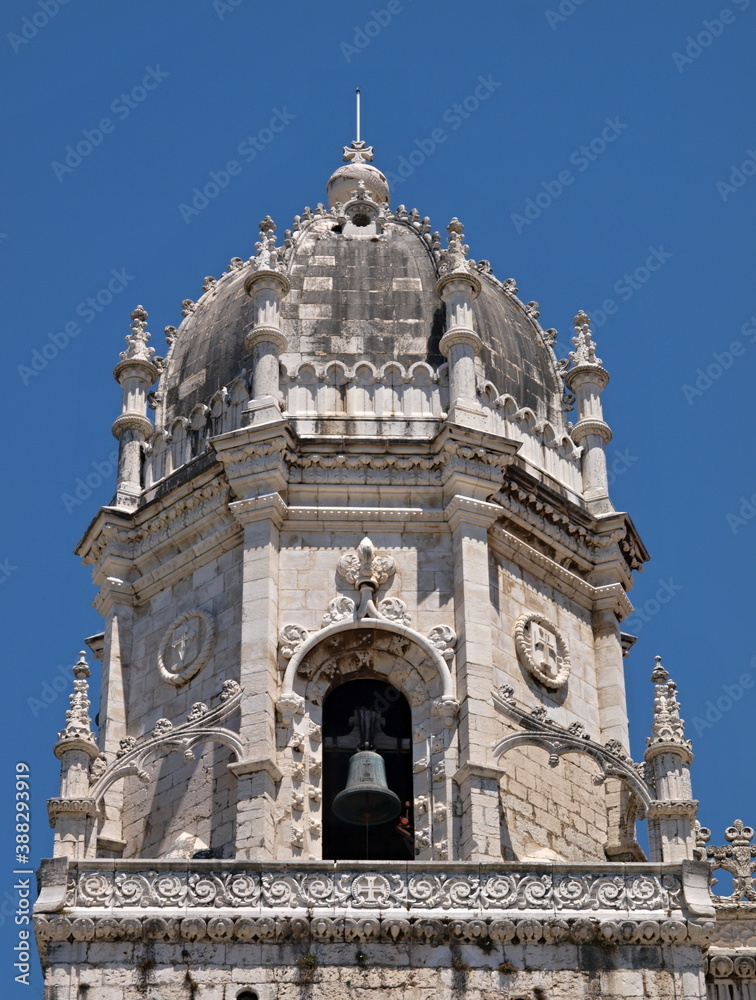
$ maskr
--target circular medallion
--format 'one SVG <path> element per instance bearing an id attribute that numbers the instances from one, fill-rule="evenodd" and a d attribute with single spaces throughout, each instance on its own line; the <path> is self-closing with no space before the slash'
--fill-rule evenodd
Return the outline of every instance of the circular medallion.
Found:
<path id="1" fill-rule="evenodd" d="M 158 668 L 164 680 L 178 687 L 188 682 L 203 668 L 211 655 L 215 639 L 215 625 L 213 619 L 207 612 L 198 609 L 185 613 L 175 620 L 168 629 L 161 643 L 158 655 Z"/>
<path id="2" fill-rule="evenodd" d="M 570 670 L 569 653 L 564 639 L 558 628 L 545 617 L 536 613 L 520 615 L 517 620 L 515 630 L 515 639 L 518 652 L 525 665 L 533 676 L 545 686 L 556 689 L 566 685 Z"/>

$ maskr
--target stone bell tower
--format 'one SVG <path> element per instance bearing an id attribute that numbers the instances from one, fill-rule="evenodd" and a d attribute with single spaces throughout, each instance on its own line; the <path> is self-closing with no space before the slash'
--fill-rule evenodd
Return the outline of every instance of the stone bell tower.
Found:
<path id="1" fill-rule="evenodd" d="M 77 661 L 70 712 L 54 749 L 61 762 L 61 795 L 49 803 L 55 854 L 41 869 L 36 924 L 49 1000 L 167 998 L 230 1000 L 374 996 L 376 989 L 400 988 L 406 997 L 705 998 L 705 955 L 715 917 L 689 773 L 691 759 L 673 683 L 658 662 L 653 730 L 644 764 L 630 760 L 622 660 L 633 640 L 621 631 L 633 574 L 648 557 L 629 517 L 610 503 L 604 448 L 610 437 L 600 398 L 609 381 L 584 312 L 575 316 L 574 351 L 562 362 L 553 354 L 557 331 L 540 327 L 538 304 L 519 300 L 516 285 L 469 258 L 462 223 L 452 218 L 445 242 L 418 211 L 390 207 L 388 184 L 364 142 L 357 141 L 328 183 L 328 204 L 306 209 L 280 237 L 271 218 L 263 219 L 254 256 L 232 259 L 224 275 L 205 278 L 198 301 L 184 300 L 180 327 L 166 327 L 167 356 L 154 354 L 146 310 L 138 306 L 115 375 L 124 395 L 113 430 L 121 450 L 114 501 L 97 513 L 76 551 L 92 568 L 104 633 L 86 640 L 103 673 L 98 732 L 90 724 L 87 658 Z M 353 764 L 358 752 L 380 757 L 370 782 Z M 650 824 L 650 860 L 636 841 L 636 820 Z M 364 803 L 370 793 L 388 807 L 380 814 Z M 346 790 L 352 805 L 333 809 Z"/>

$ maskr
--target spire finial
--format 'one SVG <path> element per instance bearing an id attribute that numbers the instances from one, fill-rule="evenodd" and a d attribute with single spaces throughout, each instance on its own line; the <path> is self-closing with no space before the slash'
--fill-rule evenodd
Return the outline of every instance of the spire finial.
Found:
<path id="1" fill-rule="evenodd" d="M 356 88 L 356 141 L 358 144 L 361 140 L 361 95 L 360 88 Z"/>

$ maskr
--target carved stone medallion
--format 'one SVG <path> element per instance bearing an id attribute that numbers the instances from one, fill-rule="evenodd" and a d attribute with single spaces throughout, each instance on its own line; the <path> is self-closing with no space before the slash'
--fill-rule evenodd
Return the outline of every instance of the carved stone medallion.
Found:
<path id="1" fill-rule="evenodd" d="M 566 685 L 570 670 L 569 654 L 566 643 L 559 629 L 545 617 L 536 613 L 521 615 L 517 620 L 515 630 L 515 639 L 518 652 L 524 664 L 535 678 L 546 687 L 555 689 Z"/>
<path id="2" fill-rule="evenodd" d="M 207 612 L 198 609 L 184 613 L 170 625 L 161 643 L 158 655 L 158 668 L 164 680 L 178 687 L 182 686 L 194 677 L 208 661 L 214 646 L 216 629 L 213 619 Z"/>

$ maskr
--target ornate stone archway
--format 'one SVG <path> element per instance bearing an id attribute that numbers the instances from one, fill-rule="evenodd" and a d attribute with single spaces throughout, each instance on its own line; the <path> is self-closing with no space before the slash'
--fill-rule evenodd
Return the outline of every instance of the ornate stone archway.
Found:
<path id="1" fill-rule="evenodd" d="M 371 676 L 391 684 L 408 699 L 412 715 L 412 759 L 416 858 L 443 860 L 450 857 L 452 837 L 452 780 L 456 762 L 454 726 L 459 707 L 448 662 L 455 637 L 450 627 L 438 627 L 427 637 L 400 623 L 366 616 L 360 620 L 335 623 L 308 637 L 291 650 L 278 704 L 283 739 L 279 743 L 285 785 L 289 774 L 290 828 L 287 832 L 290 846 L 302 851 L 302 857 L 321 858 L 322 811 L 322 708 L 327 692 L 342 680 Z"/>

